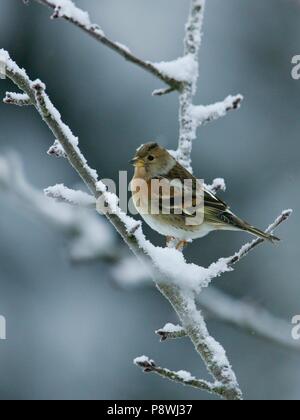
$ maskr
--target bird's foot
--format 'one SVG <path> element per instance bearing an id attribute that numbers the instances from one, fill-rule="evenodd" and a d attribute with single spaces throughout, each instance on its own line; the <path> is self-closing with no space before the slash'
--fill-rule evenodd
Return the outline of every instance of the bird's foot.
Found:
<path id="1" fill-rule="evenodd" d="M 176 246 L 176 250 L 181 251 L 179 252 L 183 252 L 183 251 L 188 244 L 188 241 L 185 241 L 183 240 L 179 242 L 178 243 Z"/>
<path id="2" fill-rule="evenodd" d="M 176 246 L 177 242 L 175 237 L 167 236 L 166 239 L 166 246 L 169 248 L 176 248 Z"/>

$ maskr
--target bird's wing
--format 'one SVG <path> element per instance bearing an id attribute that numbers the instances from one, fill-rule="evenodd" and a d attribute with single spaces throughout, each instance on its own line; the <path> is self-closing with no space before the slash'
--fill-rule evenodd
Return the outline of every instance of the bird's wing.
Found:
<path id="1" fill-rule="evenodd" d="M 203 213 L 203 203 L 204 205 L 204 218 L 205 222 L 219 226 L 229 224 L 234 226 L 238 223 L 235 216 L 230 210 L 229 206 L 222 200 L 210 191 L 198 180 L 184 168 L 180 164 L 176 164 L 173 169 L 169 172 L 165 178 L 169 181 L 173 181 L 175 188 L 171 192 L 171 197 L 165 196 L 161 193 L 159 195 L 161 210 L 170 210 L 170 213 L 175 213 L 181 210 L 182 217 L 191 217 Z M 182 191 L 184 191 L 184 201 L 180 201 L 180 197 L 182 197 Z M 186 180 L 191 182 L 183 182 Z M 158 177 L 161 179 L 164 177 Z"/>

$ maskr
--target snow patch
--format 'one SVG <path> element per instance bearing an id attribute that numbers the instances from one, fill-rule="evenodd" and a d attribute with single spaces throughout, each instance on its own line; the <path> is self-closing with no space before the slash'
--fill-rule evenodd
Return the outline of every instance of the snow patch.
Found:
<path id="1" fill-rule="evenodd" d="M 187 82 L 195 84 L 197 80 L 198 76 L 198 64 L 195 58 L 191 53 L 187 55 L 179 58 L 173 61 L 167 62 L 153 63 L 154 67 L 158 70 L 164 75 L 170 78 L 180 82 Z"/>

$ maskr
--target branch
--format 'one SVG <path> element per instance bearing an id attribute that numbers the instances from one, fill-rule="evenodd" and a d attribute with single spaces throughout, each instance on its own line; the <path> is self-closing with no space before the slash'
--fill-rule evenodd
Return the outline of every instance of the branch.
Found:
<path id="1" fill-rule="evenodd" d="M 299 341 L 293 340 L 291 334 L 291 327 L 289 322 L 277 317 L 260 307 L 255 305 L 244 302 L 240 299 L 236 299 L 213 287 L 211 287 L 202 294 L 198 296 L 198 302 L 202 309 L 208 312 L 209 316 L 235 327 L 251 335 L 255 335 L 265 340 L 288 349 L 299 352 L 300 350 L 300 345 Z M 182 338 L 187 337 L 187 332 L 180 326 L 175 326 L 171 327 L 172 324 L 168 324 L 163 329 L 156 331 L 163 341 L 170 339 Z"/>
<path id="2" fill-rule="evenodd" d="M 206 381 L 197 379 L 188 372 L 183 370 L 176 372 L 157 366 L 154 361 L 146 356 L 142 356 L 134 359 L 134 364 L 142 369 L 146 373 L 154 373 L 164 378 L 186 386 L 190 386 L 194 388 L 197 388 L 202 390 L 213 394 L 222 395 L 223 391 L 226 393 L 226 389 L 223 390 L 222 386 L 217 383 L 213 384 Z"/>
<path id="3" fill-rule="evenodd" d="M 241 400 L 243 397 L 238 382 L 223 348 L 214 338 L 210 336 L 203 317 L 201 311 L 197 309 L 193 293 L 188 293 L 188 291 L 176 288 L 169 285 L 159 283 L 158 287 L 161 292 L 168 299 L 181 320 L 181 324 L 194 345 L 195 349 L 203 360 L 208 370 L 214 378 L 222 387 L 222 391 L 219 395 L 228 400 Z"/>
<path id="4" fill-rule="evenodd" d="M 222 178 L 217 178 L 215 179 L 214 179 L 212 184 L 206 186 L 211 192 L 215 194 L 219 191 L 226 191 L 226 184 L 224 179 Z"/>
<path id="5" fill-rule="evenodd" d="M 187 334 L 182 326 L 176 325 L 174 325 L 170 323 L 169 323 L 164 326 L 164 327 L 160 329 L 155 331 L 156 334 L 160 336 L 162 342 L 168 339 L 173 339 L 182 338 L 187 336 Z"/>
<path id="6" fill-rule="evenodd" d="M 82 30 L 97 41 L 115 52 L 126 60 L 136 65 L 154 76 L 163 82 L 167 84 L 170 88 L 162 94 L 164 94 L 181 89 L 182 82 L 174 78 L 160 72 L 152 63 L 143 60 L 135 55 L 125 46 L 117 42 L 114 42 L 106 36 L 101 28 L 97 24 L 93 24 L 91 21 L 88 13 L 75 6 L 75 4 L 70 0 L 34 0 L 37 2 L 54 10 L 53 19 L 58 18 L 62 18 L 66 20 Z"/>
<path id="7" fill-rule="evenodd" d="M 44 192 L 46 196 L 53 199 L 58 202 L 62 202 L 76 206 L 87 208 L 95 209 L 96 203 L 95 197 L 92 196 L 84 192 L 80 191 L 76 191 L 68 188 L 62 184 L 59 184 L 54 186 L 46 188 Z"/>
<path id="8" fill-rule="evenodd" d="M 259 245 L 265 242 L 265 240 L 261 238 L 258 238 L 247 244 L 242 247 L 239 252 L 238 252 L 233 256 L 227 259 L 227 262 L 228 266 L 232 266 L 239 262 L 240 261 Z M 282 212 L 280 216 L 264 231 L 267 233 L 272 234 L 278 226 L 280 226 L 283 222 L 287 221 L 290 216 L 291 216 L 293 212 L 294 211 L 290 209 Z"/>
<path id="9" fill-rule="evenodd" d="M 216 103 L 211 105 L 205 106 L 191 106 L 190 111 L 191 117 L 194 121 L 195 126 L 197 128 L 205 124 L 226 116 L 228 112 L 239 109 L 244 96 L 240 95 L 233 96 L 229 95 L 224 101 Z"/>
<path id="10" fill-rule="evenodd" d="M 6 96 L 3 100 L 4 103 L 18 106 L 27 106 L 32 105 L 32 103 L 28 95 L 26 94 L 21 94 L 12 92 L 8 92 L 7 91 Z"/>
<path id="11" fill-rule="evenodd" d="M 186 32 L 184 44 L 184 55 L 194 61 L 194 72 L 192 80 L 184 83 L 179 96 L 179 111 L 180 133 L 176 157 L 181 164 L 191 172 L 193 171 L 191 164 L 192 143 L 196 138 L 197 128 L 204 123 L 211 121 L 226 115 L 228 111 L 239 108 L 242 99 L 241 95 L 227 97 L 223 102 L 208 106 L 193 106 L 193 99 L 196 93 L 196 88 L 199 71 L 198 55 L 201 44 L 203 16 L 205 7 L 205 0 L 192 0 L 190 14 L 186 28 Z"/>
<path id="12" fill-rule="evenodd" d="M 59 142 L 58 140 L 55 140 L 54 144 L 50 147 L 47 153 L 50 157 L 51 156 L 59 158 L 67 158 L 67 156 L 63 148 Z"/>
<path id="13" fill-rule="evenodd" d="M 263 339 L 291 350 L 300 351 L 300 342 L 292 339 L 290 332 L 290 323 L 275 316 L 257 305 L 246 303 L 241 299 L 236 299 L 214 287 L 209 287 L 197 297 L 197 301 L 201 307 L 211 316 L 222 322 L 227 323 L 247 333 L 254 334 Z M 153 286 L 148 272 L 141 267 L 134 257 L 126 257 L 117 262 L 116 266 L 112 269 L 113 278 L 117 285 L 127 290 L 132 288 Z M 167 324 L 165 327 L 156 331 L 162 340 L 180 338 L 188 336 L 181 326 L 177 326 L 169 327 L 173 324 Z M 178 330 L 178 335 L 175 331 L 173 330 Z"/>
<path id="14" fill-rule="evenodd" d="M 180 131 L 178 149 L 178 159 L 180 163 L 192 172 L 191 162 L 192 142 L 196 136 L 194 121 L 190 114 L 190 108 L 193 102 L 193 98 L 196 92 L 196 87 L 199 71 L 198 55 L 201 43 L 202 33 L 202 28 L 205 4 L 205 0 L 192 0 L 190 12 L 186 27 L 186 31 L 184 43 L 184 55 L 191 57 L 195 64 L 194 78 L 193 82 L 185 83 L 179 96 L 179 113 Z"/>

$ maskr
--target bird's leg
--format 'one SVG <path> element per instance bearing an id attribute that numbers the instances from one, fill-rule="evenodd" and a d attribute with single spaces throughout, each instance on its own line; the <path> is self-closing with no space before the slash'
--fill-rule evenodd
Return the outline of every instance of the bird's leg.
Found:
<path id="1" fill-rule="evenodd" d="M 169 248 L 175 248 L 176 246 L 176 240 L 175 238 L 171 236 L 167 236 L 166 239 L 166 246 Z"/>
<path id="2" fill-rule="evenodd" d="M 188 245 L 188 241 L 183 240 L 177 243 L 179 244 L 176 245 L 176 249 L 181 252 L 183 252 L 184 248 Z"/>

